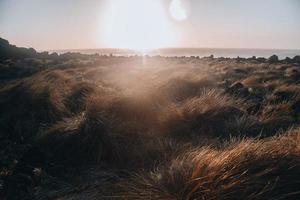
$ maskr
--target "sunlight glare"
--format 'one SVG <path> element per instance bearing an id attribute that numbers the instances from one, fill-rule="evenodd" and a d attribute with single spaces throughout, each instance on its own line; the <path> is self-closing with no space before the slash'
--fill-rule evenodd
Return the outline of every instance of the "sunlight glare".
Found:
<path id="1" fill-rule="evenodd" d="M 173 35 L 167 15 L 163 8 L 162 1 L 146 0 L 111 0 L 109 3 L 109 7 L 105 21 L 105 36 L 106 46 L 112 48 L 126 48 L 139 50 L 166 47 L 172 43 Z"/>

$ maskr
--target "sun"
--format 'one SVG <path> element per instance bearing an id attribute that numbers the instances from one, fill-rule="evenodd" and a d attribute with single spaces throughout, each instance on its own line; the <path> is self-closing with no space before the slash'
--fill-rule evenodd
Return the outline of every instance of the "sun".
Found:
<path id="1" fill-rule="evenodd" d="M 171 24 L 168 17 L 168 13 L 164 9 L 161 1 L 153 0 L 110 0 L 109 3 L 105 19 L 105 28 L 104 26 L 105 35 L 104 39 L 107 47 L 114 48 L 125 48 L 142 50 L 166 47 L 172 44 L 174 32 L 172 31 Z"/>

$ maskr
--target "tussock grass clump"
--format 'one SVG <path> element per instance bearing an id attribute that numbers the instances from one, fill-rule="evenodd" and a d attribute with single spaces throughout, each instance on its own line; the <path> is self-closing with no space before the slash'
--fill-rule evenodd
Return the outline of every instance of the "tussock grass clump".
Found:
<path id="1" fill-rule="evenodd" d="M 287 101 L 294 98 L 295 97 L 300 95 L 300 86 L 298 85 L 282 85 L 275 89 L 275 90 L 273 94 L 275 97 L 277 102 Z"/>
<path id="2" fill-rule="evenodd" d="M 289 127 L 295 124 L 296 120 L 295 116 L 296 112 L 295 108 L 292 106 L 294 105 L 293 100 L 289 100 L 291 101 L 285 101 L 280 103 L 274 104 L 268 104 L 263 107 L 260 114 L 259 119 L 262 124 L 263 131 L 265 135 L 270 136 L 279 131 L 288 129 Z"/>
<path id="3" fill-rule="evenodd" d="M 299 80 L 300 76 L 300 71 L 298 67 L 290 67 L 285 70 L 285 75 L 286 77 L 292 79 L 290 80 L 295 81 Z"/>
<path id="4" fill-rule="evenodd" d="M 182 77 L 180 78 L 175 78 L 171 79 L 166 83 L 160 87 L 161 92 L 167 96 L 172 101 L 177 102 L 181 102 L 185 100 L 199 95 L 203 89 L 208 88 L 212 88 L 216 87 L 216 85 L 215 81 L 206 77 L 199 78 L 191 77 Z"/>
<path id="5" fill-rule="evenodd" d="M 24 81 L 17 84 L 9 88 L 2 90 L 0 96 L 4 97 L 0 103 L 0 107 L 2 108 L 2 114 L 1 128 L 6 130 L 5 132 L 11 133 L 15 136 L 17 135 L 24 138 L 30 138 L 38 131 L 42 124 L 50 124 L 56 121 L 61 119 L 65 116 L 69 116 L 69 111 L 66 106 L 64 100 L 63 93 L 57 88 L 44 82 L 37 84 L 32 84 L 28 82 Z"/>
<path id="6" fill-rule="evenodd" d="M 60 162 L 63 162 L 67 164 L 78 164 L 82 165 L 90 163 L 98 163 L 106 159 L 114 159 L 114 152 L 119 151 L 118 147 L 113 145 L 118 145 L 118 135 L 115 134 L 113 129 L 115 121 L 114 116 L 110 115 L 107 107 L 111 105 L 112 98 L 103 96 L 104 97 L 91 96 L 86 101 L 85 110 L 70 118 L 66 118 L 53 125 L 53 126 L 46 130 L 41 132 L 37 139 L 38 142 L 47 154 Z"/>
<path id="7" fill-rule="evenodd" d="M 37 140 L 44 152 L 51 158 L 55 160 L 60 163 L 69 164 L 86 164 L 90 162 L 99 162 L 103 155 L 103 151 L 104 145 L 107 145 L 104 140 L 105 140 L 105 131 L 106 131 L 100 116 L 97 116 L 97 118 L 93 118 L 92 116 L 87 116 L 83 113 L 76 117 L 65 119 L 52 126 L 52 127 L 45 131 L 39 136 L 38 136 Z"/>
<path id="8" fill-rule="evenodd" d="M 284 135 L 262 140 L 254 140 L 246 139 L 239 142 L 235 142 L 221 149 L 215 149 L 206 147 L 187 152 L 176 158 L 167 164 L 150 173 L 143 173 L 135 175 L 129 180 L 125 180 L 120 184 L 123 191 L 122 195 L 124 199 L 146 199 L 150 198 L 159 199 L 182 199 L 186 200 L 199 199 L 257 199 L 283 199 L 288 200 L 300 198 L 299 178 L 300 178 L 300 157 L 299 140 L 300 142 L 299 128 Z"/>
<path id="9" fill-rule="evenodd" d="M 227 124 L 234 121 L 238 118 L 243 117 L 245 113 L 242 109 L 242 102 L 234 101 L 234 99 L 221 93 L 220 91 L 214 90 L 203 90 L 201 94 L 197 97 L 191 98 L 186 101 L 181 105 L 172 107 L 167 110 L 165 115 L 162 115 L 161 120 L 162 127 L 170 133 L 170 134 L 180 138 L 188 137 L 198 135 L 204 135 L 208 137 L 214 137 L 219 136 L 223 137 L 227 137 L 230 135 L 227 131 Z"/>
<path id="10" fill-rule="evenodd" d="M 148 126 L 156 124 L 155 118 L 156 110 L 149 104 L 145 101 L 140 99 L 122 98 L 113 95 L 101 96 L 93 95 L 86 99 L 86 105 L 84 111 L 75 115 L 74 117 L 66 118 L 58 122 L 49 128 L 41 132 L 37 139 L 37 141 L 41 147 L 46 153 L 50 157 L 55 160 L 67 164 L 78 164 L 82 165 L 94 163 L 100 163 L 104 162 L 124 167 L 130 163 L 136 165 L 141 165 L 134 160 L 137 159 L 142 160 L 142 156 L 153 154 L 160 154 L 160 152 L 155 153 L 154 149 L 160 146 L 151 145 L 152 135 L 147 133 L 149 130 Z M 153 156 L 153 159 L 149 158 L 147 164 L 161 155 Z"/>
<path id="11" fill-rule="evenodd" d="M 67 98 L 67 104 L 71 112 L 76 113 L 82 112 L 86 108 L 88 100 L 91 97 L 98 94 L 98 93 L 102 93 L 104 96 L 107 92 L 106 89 L 100 85 L 96 85 L 95 83 L 91 83 L 86 81 L 79 81 L 81 82 L 76 82 L 69 87 L 71 87 L 70 90 L 69 94 Z"/>

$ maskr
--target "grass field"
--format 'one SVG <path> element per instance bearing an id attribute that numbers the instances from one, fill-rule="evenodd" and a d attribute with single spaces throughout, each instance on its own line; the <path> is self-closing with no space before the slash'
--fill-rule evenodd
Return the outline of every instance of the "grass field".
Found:
<path id="1" fill-rule="evenodd" d="M 266 199 L 291 200 L 300 199 L 300 130 L 298 126 L 300 118 L 300 63 L 295 59 L 278 61 L 275 56 L 269 59 L 242 59 L 183 57 L 123 57 L 69 54 L 44 58 L 10 59 L 2 60 L 0 66 L 0 168 L 0 193 L 7 199 L 42 199 L 60 200 L 83 199 L 129 199 L 198 200 Z"/>

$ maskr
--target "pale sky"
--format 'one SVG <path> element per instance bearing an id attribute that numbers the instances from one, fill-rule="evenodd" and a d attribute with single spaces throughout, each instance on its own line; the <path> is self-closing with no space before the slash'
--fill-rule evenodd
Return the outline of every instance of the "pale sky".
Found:
<path id="1" fill-rule="evenodd" d="M 265 48 L 288 49 L 300 49 L 300 0 L 166 0 L 0 0 L 0 36 L 19 46 L 33 47 L 39 50 L 64 49 L 99 48 L 114 47 L 129 48 L 182 47 L 241 48 Z"/>

